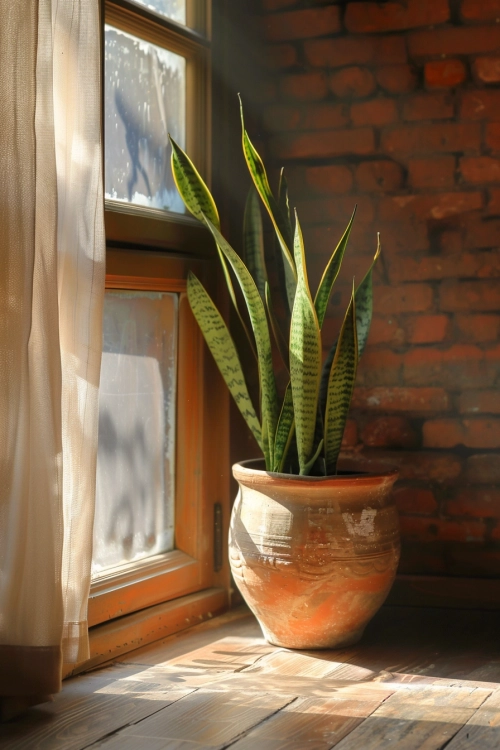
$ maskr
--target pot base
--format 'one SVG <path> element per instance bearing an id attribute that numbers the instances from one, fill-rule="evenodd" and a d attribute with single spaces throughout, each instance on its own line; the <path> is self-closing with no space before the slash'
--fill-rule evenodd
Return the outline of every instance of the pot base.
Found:
<path id="1" fill-rule="evenodd" d="M 364 627 L 350 633 L 348 637 L 343 637 L 326 642 L 319 645 L 317 639 L 313 639 L 313 641 L 309 638 L 299 639 L 293 639 L 286 638 L 282 639 L 276 638 L 273 634 L 269 633 L 263 624 L 259 621 L 264 637 L 269 644 L 283 648 L 307 651 L 318 650 L 326 650 L 343 649 L 354 645 L 360 641 L 364 633 Z"/>

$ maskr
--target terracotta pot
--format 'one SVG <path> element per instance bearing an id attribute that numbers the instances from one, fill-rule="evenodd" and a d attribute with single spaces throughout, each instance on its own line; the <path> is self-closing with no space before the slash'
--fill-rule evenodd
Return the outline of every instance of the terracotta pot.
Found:
<path id="1" fill-rule="evenodd" d="M 233 473 L 240 488 L 232 513 L 229 538 L 229 556 L 234 579 L 246 602 L 257 618 L 268 641 L 279 646 L 301 649 L 334 648 L 353 644 L 360 639 L 367 624 L 383 603 L 394 580 L 400 552 L 399 529 L 397 513 L 391 494 L 397 471 L 374 474 L 342 474 L 330 477 L 302 477 L 266 472 L 262 460 L 234 464 Z"/>

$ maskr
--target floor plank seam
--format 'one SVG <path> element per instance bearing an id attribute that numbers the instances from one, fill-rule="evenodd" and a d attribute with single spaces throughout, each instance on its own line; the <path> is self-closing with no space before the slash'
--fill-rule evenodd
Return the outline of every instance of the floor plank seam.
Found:
<path id="1" fill-rule="evenodd" d="M 238 742 L 246 737 L 257 728 L 265 724 L 284 709 L 299 700 L 299 696 L 291 696 L 289 701 L 272 713 L 267 716 L 263 719 L 239 734 L 239 735 L 231 739 L 228 744 L 225 744 L 218 747 L 217 750 L 225 750 L 236 744 Z"/>
<path id="2" fill-rule="evenodd" d="M 175 704 L 199 691 L 202 688 L 194 688 L 192 691 L 173 700 L 167 705 L 152 711 L 151 713 L 136 721 L 129 722 L 101 737 L 88 745 L 83 746 L 78 750 L 90 750 L 97 747 L 105 740 L 118 735 L 129 727 L 140 725 L 144 721 L 150 719 L 151 717 L 168 709 Z"/>

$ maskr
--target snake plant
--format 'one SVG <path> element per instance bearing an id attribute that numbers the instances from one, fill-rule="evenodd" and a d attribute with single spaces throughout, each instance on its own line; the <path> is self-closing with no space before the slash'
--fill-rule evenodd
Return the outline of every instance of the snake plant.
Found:
<path id="1" fill-rule="evenodd" d="M 237 348 L 223 318 L 198 278 L 190 271 L 187 282 L 187 293 L 192 311 L 231 394 L 263 453 L 267 471 L 306 475 L 335 475 L 359 359 L 367 339 L 372 313 L 372 268 L 380 253 L 379 243 L 370 268 L 357 288 L 353 285 L 350 301 L 337 339 L 323 363 L 321 331 L 334 283 L 339 273 L 354 218 L 353 214 L 343 235 L 328 261 L 314 298 L 309 286 L 302 232 L 296 212 L 293 221 L 290 215 L 287 185 L 282 170 L 277 198 L 272 193 L 263 162 L 251 142 L 245 129 L 241 109 L 243 154 L 253 183 L 246 204 L 244 222 L 244 261 L 221 234 L 219 215 L 213 197 L 190 159 L 172 138 L 172 171 L 179 192 L 188 210 L 208 228 L 215 242 L 232 303 L 247 336 L 249 346 L 256 356 L 260 393 L 258 410 L 253 404 Z M 283 294 L 282 314 L 278 315 L 272 300 L 265 259 L 259 197 L 268 213 L 276 234 L 277 267 L 281 275 Z M 289 381 L 284 393 L 279 395 L 273 365 L 273 341 L 289 373 Z M 240 288 L 248 315 L 251 332 L 241 311 L 233 283 L 233 276 Z"/>

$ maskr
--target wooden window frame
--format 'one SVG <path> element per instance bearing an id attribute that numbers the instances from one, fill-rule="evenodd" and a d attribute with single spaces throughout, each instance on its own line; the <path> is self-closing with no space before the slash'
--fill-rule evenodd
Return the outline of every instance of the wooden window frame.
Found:
<path id="1" fill-rule="evenodd" d="M 218 538 L 227 539 L 229 520 L 229 399 L 225 386 L 190 310 L 186 295 L 186 281 L 189 270 L 193 270 L 202 281 L 221 311 L 226 309 L 227 297 L 219 276 L 213 243 L 207 230 L 191 217 L 106 200 L 105 217 L 107 248 L 106 289 L 171 292 L 179 294 L 175 518 L 175 550 L 104 572 L 91 583 L 88 616 L 92 660 L 84 668 L 139 645 L 133 634 L 141 631 L 140 644 L 167 635 L 226 608 L 229 602 L 229 567 L 226 555 L 214 546 L 215 523 Z M 211 143 L 209 18 L 206 13 L 199 14 L 195 25 L 206 28 L 206 37 L 159 17 L 152 19 L 149 11 L 124 0 L 103 0 L 103 30 L 105 22 L 186 56 L 188 60 L 187 147 L 208 183 L 210 176 L 210 147 Z M 189 0 L 188 12 L 193 19 L 196 8 L 206 8 L 211 4 Z M 206 124 L 196 134 L 188 122 L 194 117 Z"/>

